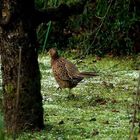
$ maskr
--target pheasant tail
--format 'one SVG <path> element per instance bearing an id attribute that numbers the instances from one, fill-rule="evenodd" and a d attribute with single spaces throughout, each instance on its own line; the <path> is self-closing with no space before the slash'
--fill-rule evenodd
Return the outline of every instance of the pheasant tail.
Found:
<path id="1" fill-rule="evenodd" d="M 84 77 L 89 77 L 98 76 L 98 74 L 94 72 L 81 72 L 80 71 L 79 76 Z"/>

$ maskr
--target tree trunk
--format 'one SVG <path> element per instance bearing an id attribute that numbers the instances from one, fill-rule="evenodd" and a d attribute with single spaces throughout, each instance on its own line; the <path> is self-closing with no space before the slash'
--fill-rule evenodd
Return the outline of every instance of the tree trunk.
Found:
<path id="1" fill-rule="evenodd" d="M 31 15 L 33 8 L 33 1 L 31 0 L 28 3 L 27 0 L 23 1 L 17 0 L 12 0 L 10 1 L 6 1 L 8 6 L 14 11 L 9 11 L 3 14 L 7 14 L 8 17 L 10 12 L 10 16 L 6 22 L 6 25 L 0 26 L 0 49 L 2 65 L 2 76 L 3 84 L 4 106 L 4 115 L 5 125 L 8 132 L 12 133 L 16 131 L 32 128 L 43 128 L 43 118 L 42 97 L 40 91 L 40 74 L 38 62 L 37 60 L 38 58 L 36 46 L 36 34 L 35 30 L 31 21 Z M 21 63 L 19 57 L 20 53 L 20 47 L 21 49 Z M 22 67 L 19 69 L 19 65 Z"/>
<path id="2" fill-rule="evenodd" d="M 34 0 L 0 0 L 0 50 L 2 65 L 3 94 L 4 96 L 4 116 L 6 128 L 8 132 L 13 133 L 20 130 L 35 128 L 42 128 L 44 125 L 43 120 L 43 116 L 42 99 L 40 91 L 40 73 L 37 58 L 38 60 L 37 50 L 37 46 L 36 28 L 39 24 L 43 22 L 47 22 L 50 20 L 56 21 L 61 20 L 65 18 L 74 14 L 79 14 L 83 11 L 86 0 L 83 0 L 78 3 L 74 4 L 70 6 L 63 4 L 56 8 L 51 8 L 45 11 L 39 11 L 34 8 Z"/>

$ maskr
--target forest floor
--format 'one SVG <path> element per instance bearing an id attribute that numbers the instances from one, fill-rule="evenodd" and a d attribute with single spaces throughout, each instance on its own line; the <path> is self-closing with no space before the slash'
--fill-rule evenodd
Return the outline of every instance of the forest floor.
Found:
<path id="1" fill-rule="evenodd" d="M 73 56 L 67 56 L 65 53 L 65 57 L 66 57 L 74 63 L 76 64 L 80 71 L 96 71 L 100 75 L 92 78 L 87 78 L 78 84 L 78 86 L 71 90 L 71 94 L 75 96 L 70 96 L 68 89 L 58 90 L 57 89 L 58 86 L 53 76 L 50 64 L 50 60 L 49 56 L 40 56 L 39 59 L 40 66 L 42 77 L 41 84 L 42 82 L 42 90 L 44 113 L 45 124 L 46 126 L 44 130 L 23 133 L 19 138 L 19 140 L 128 140 L 130 134 L 130 130 L 132 126 L 132 120 L 134 108 L 134 102 L 135 94 L 137 89 L 139 72 L 140 67 L 140 56 L 126 57 L 111 57 L 107 56 L 99 59 L 91 56 L 81 60 L 77 59 L 73 59 Z M 138 123 L 136 121 L 136 132 L 138 128 Z"/>

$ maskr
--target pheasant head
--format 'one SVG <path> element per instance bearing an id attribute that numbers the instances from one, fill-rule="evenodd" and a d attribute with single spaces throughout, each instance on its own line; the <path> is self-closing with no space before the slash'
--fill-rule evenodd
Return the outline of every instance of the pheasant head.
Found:
<path id="1" fill-rule="evenodd" d="M 51 56 L 51 59 L 55 59 L 59 58 L 59 56 L 57 50 L 55 48 L 51 48 L 49 51 L 49 55 Z"/>

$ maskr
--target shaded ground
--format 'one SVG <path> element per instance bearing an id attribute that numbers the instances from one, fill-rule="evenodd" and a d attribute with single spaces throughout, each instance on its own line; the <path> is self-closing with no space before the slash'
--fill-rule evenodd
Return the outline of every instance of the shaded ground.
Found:
<path id="1" fill-rule="evenodd" d="M 77 65 L 81 71 L 92 71 L 96 70 L 100 73 L 99 76 L 93 78 L 85 79 L 75 88 L 71 91 L 74 96 L 69 97 L 69 90 L 65 89 L 61 91 L 56 90 L 58 86 L 55 81 L 50 67 L 50 60 L 48 56 L 40 56 L 39 60 L 42 76 L 42 91 L 44 107 L 44 115 L 46 127 L 44 131 L 34 131 L 34 129 L 32 133 L 23 133 L 19 138 L 19 140 L 70 140 L 127 140 L 129 137 L 132 117 L 133 109 L 133 99 L 136 92 L 138 73 L 139 66 L 140 62 L 140 57 L 114 58 L 106 57 L 99 60 L 95 58 L 91 57 L 84 59 L 81 61 L 77 60 L 73 60 Z M 72 56 L 68 58 L 72 61 Z"/>

